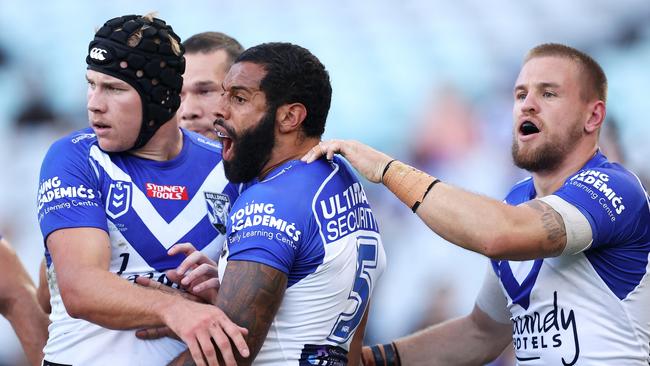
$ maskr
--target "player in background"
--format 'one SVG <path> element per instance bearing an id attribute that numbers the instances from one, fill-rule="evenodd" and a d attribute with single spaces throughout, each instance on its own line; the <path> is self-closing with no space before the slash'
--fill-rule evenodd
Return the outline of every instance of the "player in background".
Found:
<path id="1" fill-rule="evenodd" d="M 183 85 L 181 93 L 181 104 L 178 111 L 179 125 L 183 128 L 193 131 L 213 140 L 217 138 L 213 124 L 216 116 L 214 111 L 224 78 L 231 65 L 244 49 L 238 41 L 224 33 L 216 32 L 203 32 L 191 36 L 182 43 L 185 49 L 186 70 L 183 76 Z"/>
<path id="2" fill-rule="evenodd" d="M 167 256 L 167 251 L 177 242 L 190 242 L 209 256 L 217 256 L 221 251 L 229 206 L 239 192 L 225 180 L 220 147 L 197 134 L 179 129 L 176 120 L 185 65 L 179 38 L 163 20 L 150 16 L 129 15 L 109 20 L 98 30 L 88 48 L 86 77 L 88 82 L 87 108 L 91 128 L 75 132 L 53 144 L 43 161 L 38 196 L 39 221 L 45 242 L 51 293 L 51 323 L 44 364 L 66 365 L 115 364 L 163 365 L 188 348 L 198 364 L 216 365 L 215 343 L 230 366 L 234 363 L 229 337 L 245 356 L 248 352 L 243 336 L 247 331 L 233 324 L 219 308 L 133 285 L 135 279 L 141 275 L 171 286 L 163 271 L 178 267 L 183 256 Z M 132 329 L 161 323 L 173 329 L 183 342 L 173 339 L 138 341 Z"/>
<path id="3" fill-rule="evenodd" d="M 218 103 L 215 126 L 222 144 L 226 176 L 232 182 L 255 182 L 236 200 L 230 215 L 225 251 L 219 262 L 220 286 L 216 304 L 234 321 L 248 329 L 247 341 L 252 355 L 248 359 L 238 358 L 238 364 L 275 365 L 328 364 L 334 365 L 359 364 L 360 349 L 370 297 L 385 264 L 385 256 L 377 226 L 362 186 L 348 166 L 340 159 L 308 165 L 298 160 L 321 140 L 331 100 L 331 87 L 327 71 L 317 58 L 304 48 L 286 43 L 267 43 L 250 48 L 239 56 L 226 76 Z M 183 274 L 189 266 L 204 263 L 184 278 L 185 282 L 196 282 L 195 277 L 217 268 L 205 255 L 190 255 L 178 270 Z M 187 352 L 174 361 L 173 365 L 193 365 Z"/>
<path id="4" fill-rule="evenodd" d="M 30 364 L 35 366 L 41 364 L 43 354 L 42 350 L 47 338 L 47 331 L 48 321 L 47 316 L 39 306 L 36 296 L 36 287 L 7 240 L 0 235 L 0 267 L 4 271 L 0 279 L 0 312 L 10 323 L 18 338 Z"/>
<path id="5" fill-rule="evenodd" d="M 607 82 L 602 68 L 589 56 L 573 48 L 557 44 L 544 44 L 529 50 L 513 90 L 513 132 L 512 157 L 517 166 L 530 172 L 533 176 L 516 184 L 503 202 L 467 192 L 445 183 L 358 142 L 348 141 L 330 141 L 315 147 L 304 159 L 310 162 L 322 154 L 331 159 L 335 152 L 341 152 L 359 172 L 373 182 L 381 182 L 406 204 L 434 231 L 452 243 L 487 256 L 491 259 L 482 290 L 470 315 L 443 323 L 385 345 L 364 349 L 365 365 L 400 365 L 427 365 L 452 365 L 483 364 L 497 357 L 509 342 L 513 346 L 520 365 L 648 365 L 650 348 L 650 279 L 648 272 L 650 248 L 650 204 L 645 190 L 637 176 L 619 164 L 610 162 L 598 149 L 598 137 L 606 112 Z"/>

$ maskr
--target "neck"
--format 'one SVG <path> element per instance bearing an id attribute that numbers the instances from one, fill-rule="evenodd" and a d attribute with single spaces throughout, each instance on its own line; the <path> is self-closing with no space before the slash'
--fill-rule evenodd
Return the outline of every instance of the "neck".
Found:
<path id="1" fill-rule="evenodd" d="M 538 198 L 549 195 L 558 190 L 564 183 L 568 177 L 574 174 L 586 164 L 596 154 L 598 147 L 594 144 L 587 147 L 579 148 L 568 154 L 566 159 L 556 168 L 552 170 L 536 172 L 532 173 L 535 188 Z"/>
<path id="2" fill-rule="evenodd" d="M 276 144 L 271 153 L 271 157 L 262 169 L 258 177 L 261 180 L 265 178 L 268 174 L 270 172 L 277 167 L 291 160 L 298 160 L 321 141 L 319 138 L 304 137 L 302 138 L 292 139 L 288 141 L 283 141 L 279 139 L 276 140 Z"/>
<path id="3" fill-rule="evenodd" d="M 152 138 L 142 147 L 131 152 L 132 155 L 149 160 L 160 161 L 167 161 L 173 159 L 181 152 L 183 145 L 183 135 L 175 121 L 169 121 L 158 129 Z"/>

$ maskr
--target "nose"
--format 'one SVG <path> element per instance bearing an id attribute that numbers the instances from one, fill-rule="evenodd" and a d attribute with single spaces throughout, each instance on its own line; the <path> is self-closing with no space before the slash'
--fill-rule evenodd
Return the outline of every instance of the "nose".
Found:
<path id="1" fill-rule="evenodd" d="M 228 120 L 230 111 L 228 101 L 228 92 L 223 92 L 225 93 L 220 93 L 216 100 L 215 107 L 214 111 L 215 119 L 221 119 Z"/>
<path id="2" fill-rule="evenodd" d="M 521 111 L 528 114 L 535 113 L 539 112 L 539 106 L 537 102 L 536 98 L 533 93 L 528 93 L 523 101 L 521 105 Z"/>
<path id="3" fill-rule="evenodd" d="M 201 109 L 200 105 L 192 95 L 187 95 L 182 101 L 179 109 L 179 113 L 182 120 L 192 121 L 201 118 L 203 114 L 202 107 Z"/>
<path id="4" fill-rule="evenodd" d="M 93 88 L 89 87 L 87 93 L 87 108 L 89 112 L 96 113 L 102 113 L 106 112 L 106 104 L 101 92 Z"/>

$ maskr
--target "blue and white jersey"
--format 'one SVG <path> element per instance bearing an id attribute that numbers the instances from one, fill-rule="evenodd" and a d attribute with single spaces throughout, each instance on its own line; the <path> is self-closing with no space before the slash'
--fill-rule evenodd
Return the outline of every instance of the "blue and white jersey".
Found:
<path id="1" fill-rule="evenodd" d="M 183 148 L 175 159 L 162 162 L 143 159 L 124 153 L 110 154 L 101 150 L 91 129 L 84 129 L 63 138 L 53 144 L 43 162 L 38 195 L 38 217 L 43 237 L 62 228 L 91 227 L 106 231 L 110 237 L 111 251 L 110 272 L 132 282 L 139 276 L 147 276 L 169 285 L 163 271 L 175 268 L 183 259 L 182 255 L 171 257 L 165 252 L 178 242 L 189 242 L 216 260 L 222 249 L 229 207 L 238 195 L 238 187 L 228 183 L 224 175 L 219 145 L 197 134 L 183 130 Z M 124 331 L 110 330 L 80 319 L 71 318 L 64 307 L 56 279 L 54 267 L 46 250 L 52 310 L 48 342 L 44 349 L 45 359 L 55 363 L 79 365 L 165 365 L 187 347 L 183 343 L 169 338 L 151 341 L 138 340 L 132 330 Z"/>
<path id="2" fill-rule="evenodd" d="M 362 318 L 373 290 L 385 266 L 385 255 L 377 224 L 361 184 L 344 161 L 336 157 L 332 163 L 322 160 L 309 164 L 298 161 L 290 161 L 273 170 L 266 179 L 248 188 L 235 203 L 231 212 L 225 255 L 220 259 L 219 268 L 221 279 L 229 260 L 257 262 L 270 266 L 286 274 L 288 278 L 287 290 L 254 365 L 346 365 L 350 342 Z"/>
<path id="3" fill-rule="evenodd" d="M 592 241 L 590 246 L 577 254 L 527 261 L 491 261 L 493 271 L 489 271 L 488 276 L 496 276 L 498 280 L 488 278 L 476 304 L 496 320 L 507 323 L 509 317 L 513 327 L 513 344 L 519 365 L 648 365 L 650 358 L 650 205 L 647 194 L 636 176 L 618 164 L 609 162 L 599 151 L 579 172 L 567 179 L 562 187 L 552 194 L 578 209 L 591 227 Z M 537 195 L 531 178 L 516 185 L 505 199 L 507 203 L 515 205 L 534 199 Z M 500 304 L 494 296 L 504 293 Z M 498 291 L 497 283 L 501 284 L 502 293 Z M 504 310 L 507 306 L 510 316 Z"/>

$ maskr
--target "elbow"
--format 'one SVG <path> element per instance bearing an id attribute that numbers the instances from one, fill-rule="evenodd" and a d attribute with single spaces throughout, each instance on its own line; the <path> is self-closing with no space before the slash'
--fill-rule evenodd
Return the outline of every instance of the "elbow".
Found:
<path id="1" fill-rule="evenodd" d="M 487 235 L 484 239 L 480 249 L 480 253 L 487 257 L 491 259 L 506 259 L 511 242 L 512 239 L 510 237 L 507 233 L 491 233 L 491 235 Z"/>
<path id="2" fill-rule="evenodd" d="M 511 259 L 515 259 L 516 248 L 521 246 L 516 237 L 510 233 L 504 232 L 500 233 L 493 233 L 486 238 L 481 248 L 481 254 L 482 254 L 491 259 L 498 260 Z"/>
<path id="3" fill-rule="evenodd" d="M 493 236 L 487 239 L 481 249 L 481 254 L 495 260 L 529 260 L 560 255 L 564 247 L 563 243 L 554 243 L 542 238 L 537 239 L 531 236 L 517 233 L 501 233 L 503 234 Z"/>
<path id="4" fill-rule="evenodd" d="M 87 308 L 84 302 L 85 296 L 73 285 L 63 285 L 59 282 L 61 298 L 66 311 L 72 318 L 80 319 L 84 319 L 87 312 Z"/>

